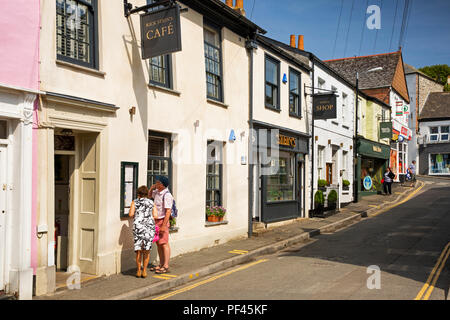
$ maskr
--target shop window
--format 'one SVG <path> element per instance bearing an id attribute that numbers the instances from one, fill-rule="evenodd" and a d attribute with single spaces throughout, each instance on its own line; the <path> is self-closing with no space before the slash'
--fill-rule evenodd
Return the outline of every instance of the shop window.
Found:
<path id="1" fill-rule="evenodd" d="M 429 174 L 446 174 L 446 175 L 450 174 L 450 154 L 430 154 L 430 161 Z"/>
<path id="2" fill-rule="evenodd" d="M 289 69 L 289 109 L 290 115 L 292 115 L 300 117 L 301 115 L 301 98 L 300 100 L 301 94 L 300 96 L 301 90 L 301 77 L 300 73 L 290 68 Z"/>
<path id="3" fill-rule="evenodd" d="M 265 103 L 266 107 L 278 110 L 280 110 L 279 100 L 279 86 L 280 86 L 279 82 L 280 66 L 278 61 L 266 55 L 265 62 Z"/>
<path id="4" fill-rule="evenodd" d="M 156 176 L 161 175 L 166 177 L 169 179 L 170 185 L 172 185 L 171 168 L 171 153 L 170 136 L 155 134 L 157 133 L 151 133 L 149 137 L 148 154 L 148 160 L 147 183 L 148 187 L 152 185 L 156 182 Z"/>
<path id="5" fill-rule="evenodd" d="M 97 69 L 98 65 L 97 57 L 98 53 L 97 36 L 97 0 L 56 0 L 56 27 L 57 59 L 87 67 Z"/>
<path id="6" fill-rule="evenodd" d="M 203 35 L 204 33 L 204 51 L 205 59 L 206 77 L 207 97 L 211 99 L 219 101 L 223 101 L 222 86 L 222 57 L 221 46 L 220 29 L 214 28 L 209 25 L 205 25 Z"/>
<path id="7" fill-rule="evenodd" d="M 207 156 L 206 179 L 206 207 L 222 206 L 222 188 L 223 170 L 222 163 L 223 143 L 216 141 L 208 141 L 207 148 Z"/>
<path id="8" fill-rule="evenodd" d="M 289 153 L 285 152 L 280 152 L 278 159 L 273 159 L 270 164 L 272 172 L 278 172 L 274 174 L 267 177 L 267 188 L 266 192 L 267 202 L 290 201 L 295 200 L 295 180 L 294 169 L 295 159 L 294 154 Z"/>

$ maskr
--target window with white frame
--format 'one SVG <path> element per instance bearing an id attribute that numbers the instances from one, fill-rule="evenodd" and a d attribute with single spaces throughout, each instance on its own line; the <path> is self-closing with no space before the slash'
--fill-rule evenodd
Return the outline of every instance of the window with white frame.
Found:
<path id="1" fill-rule="evenodd" d="M 430 141 L 438 141 L 439 137 L 439 127 L 430 127 Z"/>
<path id="2" fill-rule="evenodd" d="M 429 138 L 430 142 L 445 142 L 449 141 L 449 137 L 450 131 L 449 132 L 450 126 L 431 126 L 433 127 L 429 127 L 430 136 Z"/>
<path id="3" fill-rule="evenodd" d="M 318 147 L 318 155 L 317 162 L 318 174 L 318 178 L 320 179 L 324 178 L 323 174 L 324 172 L 323 168 L 324 164 L 324 159 L 325 147 L 319 146 Z"/>

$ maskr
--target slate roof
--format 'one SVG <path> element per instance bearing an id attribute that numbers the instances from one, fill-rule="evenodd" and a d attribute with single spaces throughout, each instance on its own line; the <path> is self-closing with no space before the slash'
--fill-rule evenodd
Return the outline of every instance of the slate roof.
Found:
<path id="1" fill-rule="evenodd" d="M 446 118 L 450 119 L 450 92 L 433 92 L 429 94 L 420 114 L 419 121 L 427 119 L 439 119 Z"/>
<path id="2" fill-rule="evenodd" d="M 359 72 L 359 89 L 367 89 L 391 87 L 398 62 L 399 63 L 401 52 L 396 52 L 366 56 L 329 60 L 324 61 L 327 65 L 341 74 L 345 78 L 354 85 L 356 85 L 356 72 Z M 378 71 L 367 73 L 368 70 L 380 67 L 384 68 Z"/>

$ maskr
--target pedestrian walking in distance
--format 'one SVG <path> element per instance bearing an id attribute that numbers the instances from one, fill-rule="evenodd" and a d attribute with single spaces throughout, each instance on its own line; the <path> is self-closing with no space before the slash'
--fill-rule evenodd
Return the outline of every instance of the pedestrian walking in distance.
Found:
<path id="1" fill-rule="evenodd" d="M 156 182 L 150 189 L 149 196 L 154 199 L 154 203 L 157 210 L 157 215 L 156 224 L 159 228 L 159 240 L 156 242 L 158 250 L 160 265 L 155 267 L 150 268 L 150 271 L 160 274 L 169 272 L 170 248 L 169 241 L 169 234 L 170 220 L 173 203 L 173 197 L 168 188 L 169 184 L 168 178 L 164 176 L 156 176 Z"/>
<path id="2" fill-rule="evenodd" d="M 416 178 L 416 162 L 414 159 L 409 167 L 409 170 L 411 175 L 411 179 L 413 187 L 415 186 Z"/>
<path id="3" fill-rule="evenodd" d="M 387 196 L 388 192 L 390 194 L 392 194 L 391 186 L 392 186 L 393 179 L 395 178 L 395 174 L 391 171 L 390 167 L 388 167 L 385 172 L 384 175 L 384 182 L 383 184 L 384 192 Z"/>
<path id="4" fill-rule="evenodd" d="M 133 227 L 134 245 L 134 249 L 136 253 L 136 264 L 137 268 L 136 277 L 147 278 L 147 268 L 149 261 L 152 244 L 155 234 L 155 223 L 153 215 L 154 202 L 148 198 L 148 189 L 145 185 L 138 188 L 137 193 L 138 198 L 132 201 L 129 214 L 129 218 L 134 218 Z"/>

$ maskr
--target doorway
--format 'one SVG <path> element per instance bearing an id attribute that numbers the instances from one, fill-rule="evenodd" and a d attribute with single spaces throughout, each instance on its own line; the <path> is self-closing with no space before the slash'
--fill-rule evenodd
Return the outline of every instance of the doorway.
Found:
<path id="1" fill-rule="evenodd" d="M 72 215 L 72 202 L 71 204 L 72 195 L 71 190 L 73 190 L 72 183 L 73 179 L 75 156 L 68 154 L 58 154 L 55 152 L 54 166 L 55 172 L 55 208 L 55 248 L 55 259 L 57 271 L 67 271 L 69 256 L 69 236 L 72 236 L 71 232 L 70 223 Z"/>
<path id="2" fill-rule="evenodd" d="M 5 268 L 6 232 L 6 205 L 7 179 L 7 156 L 6 151 L 7 149 L 5 145 L 0 145 L 0 293 L 5 290 Z"/>
<path id="3" fill-rule="evenodd" d="M 326 166 L 326 176 L 327 184 L 330 185 L 333 183 L 333 164 L 331 163 L 327 163 Z"/>

